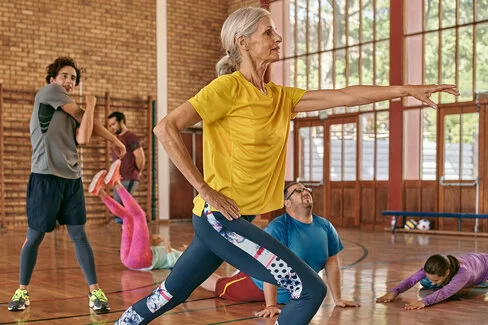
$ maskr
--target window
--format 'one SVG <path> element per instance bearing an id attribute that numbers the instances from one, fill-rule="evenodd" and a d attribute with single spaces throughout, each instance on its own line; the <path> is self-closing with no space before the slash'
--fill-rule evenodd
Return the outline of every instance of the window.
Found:
<path id="1" fill-rule="evenodd" d="M 274 20 L 283 37 L 282 51 L 280 61 L 273 64 L 271 68 L 271 80 L 279 84 L 306 89 L 334 89 L 361 84 L 389 85 L 389 54 L 390 0 L 345 0 L 341 1 L 319 0 L 283 0 L 270 2 L 270 9 Z M 361 180 L 387 180 L 389 175 L 389 112 L 389 100 L 379 103 L 350 107 L 337 107 L 325 110 L 327 116 L 355 113 L 366 120 L 373 115 L 370 133 L 359 139 L 364 145 L 359 147 L 363 151 L 357 152 L 357 122 L 330 126 L 329 167 L 330 180 L 343 181 L 356 180 L 358 174 Z M 323 128 L 318 127 L 306 128 L 302 127 L 298 130 L 299 138 L 299 147 L 295 151 L 299 158 L 298 175 L 301 179 L 311 181 L 324 181 L 322 175 L 324 147 Z M 298 118 L 319 116 L 318 112 L 299 113 Z M 360 163 L 362 168 L 358 173 L 357 158 L 368 160 Z M 287 160 L 287 179 L 292 178 L 289 174 L 291 163 Z"/>
<path id="2" fill-rule="evenodd" d="M 389 176 L 389 113 L 386 111 L 375 113 L 364 113 L 360 115 L 359 125 L 360 129 L 360 180 L 368 181 L 373 180 L 388 180 Z"/>
<path id="3" fill-rule="evenodd" d="M 334 124 L 330 125 L 329 133 L 330 145 L 329 157 L 330 167 L 329 176 L 330 174 L 330 181 L 352 181 L 356 180 L 357 134 L 357 130 L 356 123 L 346 123 L 344 124 Z"/>
<path id="4" fill-rule="evenodd" d="M 437 164 L 436 166 L 437 148 L 436 144 L 437 130 L 436 124 L 437 122 L 437 111 L 430 108 L 425 108 L 421 109 L 412 109 L 404 112 L 404 129 L 403 137 L 404 141 L 403 150 L 403 163 L 404 179 L 409 180 L 436 180 Z"/>
<path id="5" fill-rule="evenodd" d="M 323 127 L 321 126 L 313 126 L 311 127 L 303 127 L 299 128 L 299 146 L 298 150 L 299 156 L 299 177 L 301 180 L 323 182 L 323 175 L 324 147 L 323 138 L 324 140 Z"/>
<path id="6" fill-rule="evenodd" d="M 389 116 L 389 111 L 383 111 L 376 113 L 376 180 L 381 181 L 388 180 L 389 178 Z"/>
<path id="7" fill-rule="evenodd" d="M 283 40 L 283 50 L 280 64 L 274 64 L 271 73 L 271 80 L 280 84 L 307 89 L 329 89 L 345 87 L 351 85 L 366 84 L 389 85 L 389 0 L 378 0 L 374 1 L 354 0 L 333 1 L 327 0 L 283 0 L 271 2 L 270 7 L 274 20 L 281 22 L 276 25 L 282 26 Z M 329 115 L 381 109 L 388 109 L 388 101 L 359 107 L 341 107 L 328 110 Z M 301 113 L 298 117 L 317 116 L 313 113 Z"/>
<path id="8" fill-rule="evenodd" d="M 457 97 L 446 94 L 435 94 L 431 97 L 435 102 L 446 103 L 472 101 L 474 92 L 488 89 L 488 80 L 486 76 L 488 72 L 488 56 L 484 55 L 488 52 L 488 44 L 486 40 L 488 36 L 488 0 L 457 0 L 410 0 L 404 2 L 406 15 L 405 28 L 406 54 L 405 58 L 406 76 L 406 81 L 412 84 L 449 83 L 458 85 L 461 94 Z M 408 98 L 403 102 L 407 106 L 424 106 L 420 102 L 412 98 Z"/>
<path id="9" fill-rule="evenodd" d="M 366 113 L 360 115 L 359 125 L 360 129 L 360 179 L 368 181 L 369 180 L 374 180 L 375 164 L 375 144 L 376 136 L 374 120 L 374 113 Z"/>
<path id="10" fill-rule="evenodd" d="M 445 116 L 444 127 L 444 179 L 449 180 L 473 180 L 477 178 L 478 174 L 478 151 L 479 145 L 478 141 L 479 137 L 479 113 L 467 113 L 465 114 L 454 114 Z"/>

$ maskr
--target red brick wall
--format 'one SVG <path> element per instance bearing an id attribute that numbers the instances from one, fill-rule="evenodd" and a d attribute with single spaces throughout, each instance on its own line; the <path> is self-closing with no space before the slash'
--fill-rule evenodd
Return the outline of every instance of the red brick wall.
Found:
<path id="1" fill-rule="evenodd" d="M 146 124 L 147 118 L 145 100 L 148 96 L 156 97 L 156 2 L 152 0 L 126 0 L 116 1 L 98 0 L 53 1 L 45 0 L 12 0 L 0 3 L 0 81 L 6 89 L 4 103 L 2 110 L 5 152 L 2 158 L 6 172 L 0 177 L 5 183 L 5 201 L 4 222 L 6 226 L 25 226 L 25 192 L 30 166 L 29 120 L 32 109 L 32 93 L 45 84 L 46 66 L 59 56 L 72 56 L 83 69 L 82 87 L 83 93 L 90 92 L 99 98 L 96 114 L 98 121 L 104 122 L 103 96 L 107 90 L 112 96 L 127 100 L 135 100 L 143 104 L 135 104 L 138 108 L 117 108 L 127 113 L 129 125 L 142 139 L 147 154 L 147 138 L 151 133 Z M 83 152 L 85 189 L 95 172 L 105 166 L 105 142 L 95 138 Z M 89 222 L 103 222 L 105 208 L 97 199 L 86 195 Z M 142 182 L 136 196 L 145 209 L 146 182 Z M 78 100 L 80 88 L 76 88 L 74 97 Z"/>
<path id="2" fill-rule="evenodd" d="M 0 81 L 9 89 L 35 89 L 44 85 L 45 67 L 58 56 L 70 55 L 85 69 L 85 77 L 83 81 L 83 90 L 102 95 L 108 89 L 114 96 L 139 96 L 156 95 L 156 23 L 155 18 L 156 2 L 152 0 L 131 0 L 109 1 L 78 0 L 70 1 L 30 0 L 13 0 L 0 2 Z"/>
<path id="3" fill-rule="evenodd" d="M 31 148 L 29 132 L 29 120 L 31 115 L 34 98 L 34 92 L 4 90 L 2 98 L 2 119 L 3 143 L 4 147 L 0 163 L 3 168 L 3 172 L 0 176 L 0 189 L 5 190 L 5 199 L 0 208 L 0 224 L 9 227 L 23 227 L 27 224 L 25 204 L 25 197 L 27 182 L 29 177 L 31 164 Z M 113 109 L 108 111 L 119 110 L 126 114 L 128 124 L 131 130 L 138 134 L 147 157 L 149 150 L 148 128 L 147 123 L 148 101 L 142 100 L 130 100 L 111 97 L 109 103 Z M 92 178 L 99 170 L 108 168 L 111 159 L 107 157 L 107 150 L 106 143 L 99 137 L 94 137 L 87 146 L 78 149 L 83 168 L 83 180 L 86 191 Z M 88 223 L 104 223 L 107 210 L 100 200 L 85 191 L 85 195 Z M 143 175 L 140 186 L 135 194 L 136 199 L 144 210 L 151 212 L 149 206 L 148 193 L 150 189 L 146 171 Z M 96 119 L 102 121 L 106 119 L 105 106 L 105 98 L 101 97 L 97 102 Z"/>
<path id="4" fill-rule="evenodd" d="M 8 101 L 4 103 L 3 116 L 6 157 L 2 157 L 5 166 L 6 194 L 5 203 L 7 207 L 9 226 L 25 226 L 25 191 L 30 163 L 30 148 L 28 124 L 32 108 L 32 94 L 45 84 L 46 66 L 59 56 L 72 56 L 83 69 L 82 90 L 98 96 L 100 104 L 95 115 L 100 122 L 104 122 L 103 99 L 105 92 L 109 91 L 111 96 L 123 99 L 145 100 L 148 96 L 156 97 L 156 2 L 152 0 L 122 0 L 118 1 L 96 0 L 76 0 L 69 2 L 42 0 L 12 0 L 0 2 L 0 80 L 10 97 L 12 92 L 29 92 L 29 94 L 14 96 L 16 102 Z M 215 65 L 224 53 L 220 43 L 220 29 L 227 15 L 240 7 L 260 5 L 258 1 L 228 0 L 199 0 L 187 1 L 167 0 L 168 34 L 168 105 L 170 111 L 192 96 L 215 77 Z M 105 165 L 104 142 L 96 139 L 84 153 L 83 159 L 86 159 L 85 183 L 89 182 L 93 174 Z M 145 112 L 127 108 L 129 128 L 135 130 L 143 140 L 146 151 L 147 139 L 151 134 L 150 128 L 145 127 L 147 116 Z M 88 217 L 91 222 L 102 222 L 104 208 L 87 195 Z M 147 185 L 143 183 L 136 196 L 140 202 L 144 200 Z M 17 99 L 25 95 L 27 101 Z M 74 91 L 78 98 L 79 88 Z"/>
<path id="5" fill-rule="evenodd" d="M 224 54 L 220 41 L 220 35 L 221 27 L 228 14 L 241 7 L 253 5 L 258 5 L 259 1 L 230 0 L 226 2 L 221 0 L 204 0 L 182 1 L 169 0 L 167 9 L 168 25 L 168 109 L 172 110 L 191 97 L 212 80 L 216 77 L 215 66 L 218 61 Z"/>
<path id="6" fill-rule="evenodd" d="M 201 88 L 215 78 L 214 66 L 223 51 L 220 45 L 220 28 L 226 16 L 227 8 L 225 1 L 217 0 L 206 0 L 180 1 L 170 0 L 167 7 L 168 27 L 168 109 L 172 110 L 191 97 Z"/>
<path id="7" fill-rule="evenodd" d="M 215 66 L 218 61 L 225 54 L 220 42 L 220 33 L 222 25 L 229 14 L 238 8 L 251 5 L 257 6 L 259 1 L 250 1 L 234 0 L 226 2 L 221 0 L 194 0 L 189 2 L 170 0 L 167 7 L 168 25 L 168 110 L 172 110 L 190 98 L 216 77 Z M 191 187 L 174 165 L 170 163 L 170 176 L 171 180 L 170 189 L 170 215 L 172 219 L 189 219 L 191 215 L 193 192 Z M 192 136 L 185 134 L 184 138 L 188 147 L 191 149 Z M 196 145 L 197 155 L 197 163 L 201 149 L 201 142 L 197 141 Z"/>
<path id="8" fill-rule="evenodd" d="M 259 7 L 262 0 L 261 1 L 257 0 L 230 0 L 228 1 L 229 5 L 228 10 L 228 14 L 229 14 L 238 9 L 244 7 L 252 6 L 253 7 Z"/>

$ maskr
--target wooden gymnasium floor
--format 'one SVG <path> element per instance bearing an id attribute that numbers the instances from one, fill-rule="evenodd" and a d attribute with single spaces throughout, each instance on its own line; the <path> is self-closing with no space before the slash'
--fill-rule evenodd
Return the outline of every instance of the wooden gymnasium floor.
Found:
<path id="1" fill-rule="evenodd" d="M 421 324 L 488 324 L 488 289 L 470 289 L 464 296 L 422 310 L 404 311 L 402 307 L 405 300 L 416 299 L 419 294 L 419 288 L 415 287 L 402 295 L 398 301 L 390 304 L 376 304 L 375 299 L 421 266 L 427 257 L 434 253 L 460 254 L 473 251 L 488 252 L 488 238 L 452 237 L 424 234 L 414 234 L 364 231 L 347 229 L 337 229 L 346 247 L 341 254 L 343 269 L 343 298 L 360 301 L 361 308 L 334 308 L 329 294 L 311 324 L 378 324 L 382 325 Z M 88 305 L 86 283 L 76 260 L 73 246 L 65 229 L 61 228 L 47 235 L 39 251 L 39 259 L 30 286 L 31 306 L 22 312 L 7 312 L 7 304 L 18 284 L 19 254 L 26 230 L 4 230 L 0 232 L 0 324 L 113 324 L 129 305 L 147 294 L 168 275 L 169 270 L 157 270 L 150 272 L 138 272 L 125 269 L 120 262 L 118 254 L 120 227 L 112 223 L 106 226 L 88 226 L 88 233 L 95 255 L 100 284 L 110 300 L 112 308 L 110 313 L 99 315 L 91 314 Z M 217 299 L 211 293 L 199 288 L 184 303 L 151 323 L 154 324 L 274 324 L 273 320 L 254 317 L 254 313 L 262 308 L 262 303 L 241 303 Z M 152 232 L 170 236 L 173 248 L 189 243 L 193 235 L 190 223 L 175 223 L 171 224 L 151 224 Z M 231 274 L 235 269 L 225 264 L 218 270 L 222 274 Z"/>

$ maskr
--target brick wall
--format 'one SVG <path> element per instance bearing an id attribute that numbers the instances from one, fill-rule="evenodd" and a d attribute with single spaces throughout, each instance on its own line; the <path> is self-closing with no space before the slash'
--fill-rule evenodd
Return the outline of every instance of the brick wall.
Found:
<path id="1" fill-rule="evenodd" d="M 267 2 L 266 0 L 256 1 L 258 0 L 229 0 L 228 13 L 229 14 L 238 9 L 244 7 L 252 6 L 253 7 L 259 7 L 261 2 L 262 3 Z"/>
<path id="2" fill-rule="evenodd" d="M 156 88 L 156 23 L 155 18 L 156 2 L 152 0 L 130 0 L 108 1 L 81 0 L 67 1 L 32 0 L 1 1 L 0 9 L 0 80 L 8 89 L 36 89 L 44 85 L 45 67 L 58 56 L 65 55 L 72 56 L 84 69 L 83 90 L 102 95 L 107 89 L 114 95 L 155 96 Z"/>
<path id="3" fill-rule="evenodd" d="M 9 227 L 24 227 L 27 223 L 25 212 L 25 197 L 26 187 L 30 172 L 31 158 L 31 147 L 29 133 L 29 120 L 31 115 L 34 98 L 34 92 L 26 91 L 20 91 L 4 90 L 1 103 L 3 113 L 1 126 L 3 131 L 3 154 L 0 162 L 3 172 L 0 178 L 0 188 L 5 191 L 5 200 L 0 208 L 0 224 Z M 128 125 L 139 137 L 147 157 L 149 152 L 148 125 L 148 108 L 149 104 L 148 100 L 126 99 L 112 97 L 108 100 L 102 96 L 97 102 L 97 106 L 95 114 L 96 119 L 100 121 L 106 120 L 107 113 L 105 109 L 106 102 L 110 107 L 109 112 L 115 110 L 123 111 L 126 115 Z M 86 191 L 92 178 L 99 170 L 108 168 L 111 161 L 109 157 L 110 152 L 104 141 L 98 137 L 94 137 L 87 146 L 79 147 L 79 154 L 83 169 L 83 180 Z M 93 223 L 104 223 L 108 217 L 107 210 L 100 200 L 85 191 L 88 222 Z M 140 186 L 134 195 L 143 209 L 150 213 L 150 209 L 148 194 L 150 190 L 147 170 L 143 175 Z"/>
<path id="4" fill-rule="evenodd" d="M 109 90 L 111 97 L 118 97 L 119 108 L 113 108 L 127 112 L 129 126 L 140 136 L 147 155 L 147 137 L 152 133 L 147 126 L 146 100 L 149 96 L 156 97 L 156 2 L 152 0 L 129 0 L 111 1 L 77 0 L 69 2 L 41 0 L 12 0 L 0 2 L 0 82 L 7 91 L 3 109 L 3 122 L 5 153 L 3 159 L 5 173 L 1 177 L 5 182 L 5 225 L 10 226 L 25 226 L 25 191 L 30 165 L 29 119 L 32 109 L 32 94 L 45 84 L 46 66 L 59 56 L 72 56 L 83 69 L 82 87 L 83 93 L 90 92 L 99 98 L 96 114 L 97 120 L 104 123 L 104 93 Z M 96 171 L 106 166 L 104 141 L 96 138 L 83 151 L 85 189 Z M 86 195 L 89 222 L 104 222 L 105 210 L 99 201 Z M 144 209 L 147 184 L 143 181 L 136 195 Z M 79 99 L 80 87 L 75 90 L 75 99 Z"/>
<path id="5" fill-rule="evenodd" d="M 227 1 L 217 0 L 195 0 L 188 2 L 169 0 L 167 9 L 168 23 L 168 110 L 173 110 L 197 93 L 200 89 L 216 78 L 215 65 L 225 53 L 220 42 L 220 33 L 222 25 L 229 14 L 239 8 L 246 6 L 256 6 L 260 3 L 256 1 L 231 0 Z M 187 219 L 191 217 L 192 200 L 194 193 L 192 188 L 174 165 L 170 162 L 170 215 L 172 219 Z M 183 138 L 191 155 L 192 143 L 196 148 L 197 154 L 195 158 L 197 164 L 201 169 L 201 142 L 187 134 Z"/>
<path id="6" fill-rule="evenodd" d="M 148 96 L 156 97 L 156 2 L 152 0 L 123 0 L 117 1 L 97 0 L 76 0 L 68 2 L 41 0 L 13 0 L 0 2 L 0 82 L 10 93 L 21 92 L 13 97 L 26 97 L 25 101 L 6 102 L 3 108 L 4 137 L 6 142 L 4 162 L 7 178 L 5 203 L 8 208 L 10 226 L 25 226 L 25 189 L 30 163 L 30 148 L 28 124 L 32 108 L 31 97 L 34 92 L 45 84 L 46 66 L 58 56 L 72 56 L 83 69 L 82 90 L 98 96 L 100 103 L 96 115 L 99 122 L 104 122 L 103 99 L 106 90 L 113 96 L 123 99 L 144 101 Z M 167 0 L 168 34 L 168 103 L 170 111 L 192 96 L 215 77 L 215 65 L 224 53 L 220 43 L 220 29 L 227 15 L 240 7 L 259 5 L 259 1 L 229 0 L 199 0 L 187 1 Z M 87 183 L 96 170 L 105 166 L 103 141 L 95 140 L 84 153 Z M 129 128 L 134 129 L 143 140 L 147 155 L 147 139 L 152 133 L 146 126 L 147 113 L 136 109 L 127 109 Z M 102 222 L 103 206 L 98 206 L 96 201 L 87 198 L 88 216 L 91 222 Z M 136 198 L 143 200 L 147 187 L 142 183 Z M 80 89 L 74 90 L 77 98 Z"/>
<path id="7" fill-rule="evenodd" d="M 212 80 L 216 77 L 215 66 L 219 59 L 225 54 L 220 42 L 220 33 L 222 25 L 229 14 L 240 7 L 259 5 L 259 1 L 231 0 L 227 1 L 217 0 L 203 0 L 183 1 L 169 0 L 167 9 L 168 23 L 168 109 L 172 110 L 191 97 Z"/>

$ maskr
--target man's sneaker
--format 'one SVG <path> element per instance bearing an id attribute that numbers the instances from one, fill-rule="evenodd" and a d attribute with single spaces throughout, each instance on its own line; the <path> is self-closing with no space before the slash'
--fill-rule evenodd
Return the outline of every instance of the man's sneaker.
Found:
<path id="1" fill-rule="evenodd" d="M 119 160 L 115 160 L 113 164 L 111 165 L 109 170 L 106 176 L 105 177 L 105 184 L 112 186 L 114 186 L 116 182 L 121 180 L 120 170 L 121 160 L 117 159 Z"/>
<path id="2" fill-rule="evenodd" d="M 96 174 L 92 180 L 92 181 L 89 186 L 88 191 L 94 195 L 98 195 L 101 189 L 104 188 L 105 184 L 104 183 L 104 178 L 107 173 L 105 170 L 101 170 Z"/>
<path id="3" fill-rule="evenodd" d="M 89 307 L 91 308 L 96 312 L 103 312 L 108 311 L 110 310 L 110 306 L 108 300 L 105 295 L 101 289 L 97 289 L 89 293 Z"/>
<path id="4" fill-rule="evenodd" d="M 11 300 L 8 305 L 8 310 L 11 311 L 20 311 L 25 310 L 26 307 L 30 305 L 29 294 L 27 290 L 18 288 L 15 292 Z"/>

